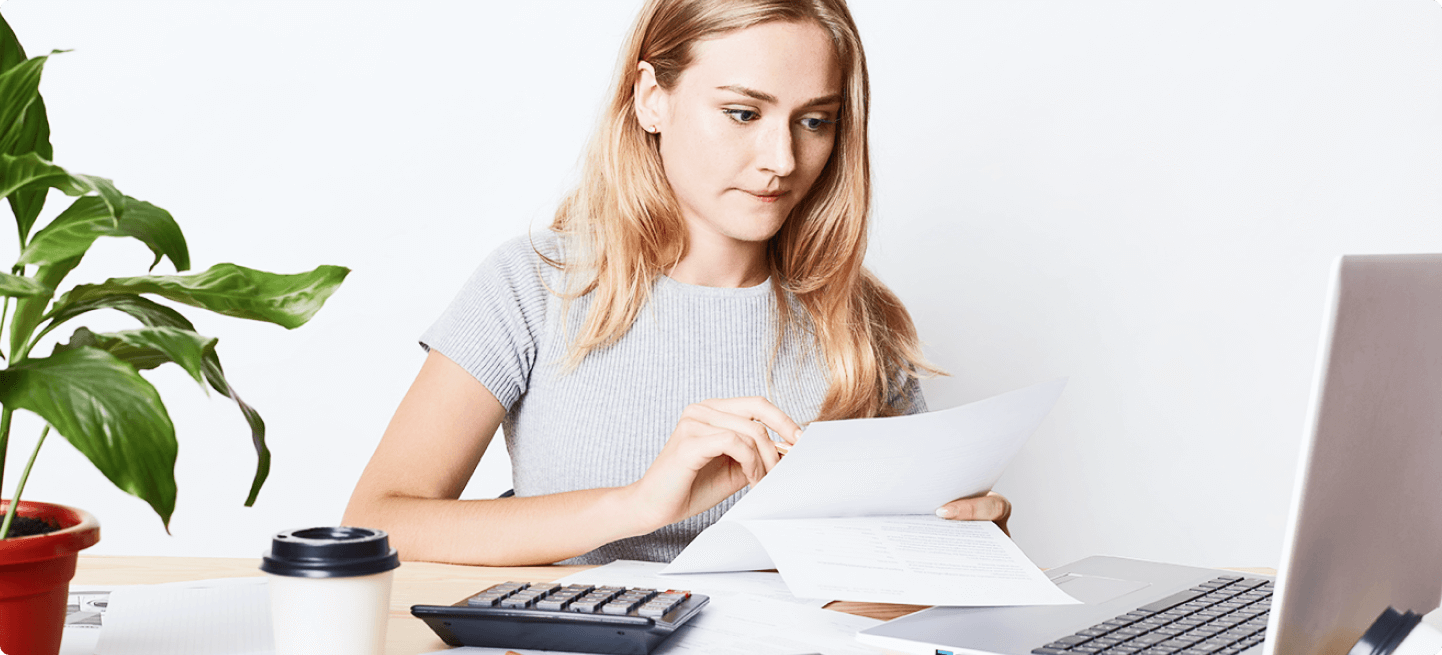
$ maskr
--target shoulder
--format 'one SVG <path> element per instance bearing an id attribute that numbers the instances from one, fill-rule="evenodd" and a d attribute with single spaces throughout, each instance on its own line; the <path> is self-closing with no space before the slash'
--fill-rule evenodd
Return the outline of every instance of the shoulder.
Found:
<path id="1" fill-rule="evenodd" d="M 492 250 L 475 270 L 467 284 L 467 288 L 502 286 L 510 288 L 524 296 L 534 295 L 541 296 L 556 288 L 555 284 L 559 270 L 555 265 L 562 260 L 563 252 L 561 238 L 547 229 L 534 233 L 516 236 L 506 240 Z"/>

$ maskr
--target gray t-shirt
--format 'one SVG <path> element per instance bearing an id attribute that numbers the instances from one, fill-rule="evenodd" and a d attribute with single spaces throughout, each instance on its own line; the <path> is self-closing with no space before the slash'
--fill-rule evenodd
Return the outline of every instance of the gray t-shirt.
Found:
<path id="1" fill-rule="evenodd" d="M 423 347 L 437 350 L 473 374 L 508 410 L 502 426 L 512 463 L 514 492 L 520 497 L 629 484 L 640 478 L 663 448 L 687 404 L 718 398 L 764 396 L 802 426 L 815 419 L 827 389 L 827 375 L 813 338 L 798 326 L 791 328 L 776 352 L 777 303 L 770 281 L 751 288 L 719 288 L 689 285 L 658 275 L 649 300 L 624 336 L 609 346 L 592 351 L 572 372 L 562 372 L 567 347 L 589 308 L 590 294 L 572 301 L 562 326 L 562 299 L 547 289 L 565 289 L 562 272 L 544 263 L 535 251 L 563 260 L 560 239 L 548 231 L 531 239 L 522 236 L 504 243 L 482 263 L 444 313 L 421 337 Z M 647 535 L 616 541 L 563 564 L 602 564 L 618 559 L 669 561 L 740 498 L 744 490 L 710 510 Z M 904 390 L 911 412 L 926 411 L 919 387 L 913 378 Z"/>

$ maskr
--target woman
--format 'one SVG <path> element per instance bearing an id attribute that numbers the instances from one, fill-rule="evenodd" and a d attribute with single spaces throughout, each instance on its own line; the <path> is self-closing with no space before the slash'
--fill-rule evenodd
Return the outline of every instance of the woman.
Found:
<path id="1" fill-rule="evenodd" d="M 779 462 L 773 437 L 795 444 L 806 421 L 924 412 L 917 377 L 937 371 L 923 360 L 913 324 L 898 299 L 862 266 L 870 198 L 867 140 L 868 87 L 863 50 L 844 0 L 647 0 L 624 47 L 611 100 L 587 154 L 581 182 L 560 206 L 549 233 L 510 241 L 490 256 L 437 323 L 421 338 L 430 353 L 356 487 L 344 521 L 385 529 L 406 559 L 509 566 L 557 562 L 601 563 L 620 558 L 669 560 Z M 512 457 L 515 498 L 456 500 L 500 424 Z M 1011 505 L 994 494 L 949 503 L 937 512 L 947 518 L 994 520 L 1004 525 Z"/>

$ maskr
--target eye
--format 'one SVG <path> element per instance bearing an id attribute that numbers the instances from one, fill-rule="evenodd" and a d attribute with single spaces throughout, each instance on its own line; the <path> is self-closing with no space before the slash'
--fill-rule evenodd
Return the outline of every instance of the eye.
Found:
<path id="1" fill-rule="evenodd" d="M 801 119 L 801 123 L 804 128 L 810 131 L 815 132 L 820 131 L 830 125 L 834 125 L 837 121 L 811 117 Z"/>
<path id="2" fill-rule="evenodd" d="M 745 109 L 723 109 L 722 112 L 738 123 L 744 124 L 753 121 L 759 117 L 759 113 L 753 110 Z"/>

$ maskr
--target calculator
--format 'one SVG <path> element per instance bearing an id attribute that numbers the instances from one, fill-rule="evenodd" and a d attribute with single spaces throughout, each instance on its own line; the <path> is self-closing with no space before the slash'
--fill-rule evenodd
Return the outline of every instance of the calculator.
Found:
<path id="1" fill-rule="evenodd" d="M 646 655 L 697 614 L 710 601 L 708 596 L 684 591 L 575 584 L 508 582 L 492 586 L 449 606 L 413 605 L 410 613 L 426 622 L 447 645 L 517 648 L 626 655 Z"/>

